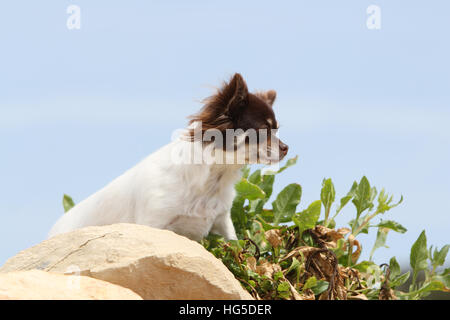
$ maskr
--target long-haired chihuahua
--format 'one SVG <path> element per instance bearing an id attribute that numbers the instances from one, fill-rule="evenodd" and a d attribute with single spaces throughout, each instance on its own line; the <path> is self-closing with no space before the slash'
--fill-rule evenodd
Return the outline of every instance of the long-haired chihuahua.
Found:
<path id="1" fill-rule="evenodd" d="M 88 226 L 106 225 L 116 223 L 132 223 L 141 224 L 156 228 L 171 230 L 176 233 L 198 241 L 211 232 L 223 236 L 227 239 L 236 239 L 236 233 L 231 219 L 230 210 L 235 193 L 234 187 L 241 177 L 243 165 L 256 163 L 275 164 L 284 158 L 288 151 L 288 146 L 279 140 L 277 136 L 278 123 L 272 107 L 277 94 L 274 90 L 250 93 L 242 76 L 237 73 L 212 96 L 205 99 L 203 108 L 196 114 L 190 117 L 189 126 L 176 139 L 155 152 L 117 178 L 105 187 L 78 204 L 62 216 L 55 224 L 49 233 L 49 237 Z"/>

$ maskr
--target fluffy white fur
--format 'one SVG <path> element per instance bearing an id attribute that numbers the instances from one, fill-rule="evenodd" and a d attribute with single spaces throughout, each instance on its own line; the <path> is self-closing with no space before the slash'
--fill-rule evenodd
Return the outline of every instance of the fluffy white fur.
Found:
<path id="1" fill-rule="evenodd" d="M 135 223 L 162 229 L 168 229 L 194 240 L 200 240 L 210 232 L 222 235 L 228 239 L 237 239 L 231 219 L 230 210 L 235 193 L 234 186 L 241 176 L 242 165 L 230 164 L 181 164 L 174 160 L 174 154 L 185 158 L 192 150 L 193 142 L 189 142 L 179 138 L 165 146 L 149 156 L 137 165 L 120 176 L 105 187 L 78 204 L 59 219 L 49 233 L 49 237 L 87 226 L 106 225 L 116 223 Z"/>

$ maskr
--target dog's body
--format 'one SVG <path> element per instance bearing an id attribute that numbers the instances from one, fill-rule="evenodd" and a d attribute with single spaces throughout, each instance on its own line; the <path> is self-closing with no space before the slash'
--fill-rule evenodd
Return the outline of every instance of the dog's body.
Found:
<path id="1" fill-rule="evenodd" d="M 172 150 L 187 148 L 191 142 L 178 139 L 160 149 L 129 170 L 102 189 L 77 205 L 66 213 L 55 225 L 50 232 L 49 236 L 74 230 L 85 226 L 104 225 L 123 222 L 141 224 L 163 229 L 167 229 L 196 240 L 201 240 L 211 230 L 230 239 L 236 239 L 229 212 L 234 195 L 234 185 L 240 177 L 242 166 L 234 165 L 174 164 L 171 159 Z"/>
<path id="2" fill-rule="evenodd" d="M 157 228 L 170 230 L 198 241 L 211 232 L 222 235 L 227 239 L 237 239 L 229 211 L 235 194 L 234 185 L 240 178 L 243 164 L 195 163 L 181 163 L 174 161 L 174 156 L 192 159 L 193 146 L 204 147 L 204 142 L 180 137 L 152 154 L 109 184 L 71 209 L 58 220 L 49 233 L 49 237 L 62 233 L 88 226 L 118 223 L 133 223 L 146 225 Z M 273 91 L 258 96 L 248 93 L 245 83 L 240 75 L 236 74 L 230 82 L 216 95 L 212 97 L 204 108 L 190 123 L 194 124 L 203 121 L 207 128 L 217 129 L 222 132 L 226 129 L 238 129 L 259 128 L 266 125 L 277 126 L 271 107 L 275 96 Z M 281 157 L 278 150 L 272 152 L 270 159 L 257 158 L 267 161 L 279 161 L 287 152 L 287 146 L 280 142 Z M 211 142 L 206 150 L 210 155 L 215 149 Z M 251 111 L 252 107 L 265 108 L 260 112 Z M 239 108 L 243 110 L 231 112 L 231 108 Z M 243 112 L 248 112 L 247 118 Z"/>

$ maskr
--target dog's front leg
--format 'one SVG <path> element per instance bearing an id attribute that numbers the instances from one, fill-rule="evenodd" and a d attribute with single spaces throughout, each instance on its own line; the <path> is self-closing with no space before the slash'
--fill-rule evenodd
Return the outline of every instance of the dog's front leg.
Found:
<path id="1" fill-rule="evenodd" d="M 237 238 L 234 226 L 229 212 L 228 212 L 218 216 L 214 222 L 212 227 L 210 231 L 212 233 L 224 236 L 225 240 L 237 240 Z"/>

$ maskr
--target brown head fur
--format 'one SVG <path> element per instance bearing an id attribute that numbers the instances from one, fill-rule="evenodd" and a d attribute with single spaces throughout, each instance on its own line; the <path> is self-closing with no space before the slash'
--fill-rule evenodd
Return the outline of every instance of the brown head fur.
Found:
<path id="1" fill-rule="evenodd" d="M 217 129 L 224 133 L 226 129 L 241 129 L 245 130 L 250 129 L 277 129 L 277 122 L 272 107 L 277 93 L 273 90 L 265 92 L 249 93 L 247 86 L 242 76 L 237 72 L 228 83 L 224 83 L 217 93 L 209 97 L 204 100 L 205 105 L 197 114 L 190 116 L 190 124 L 197 121 L 201 121 L 203 132 L 209 129 Z"/>
<path id="2" fill-rule="evenodd" d="M 191 116 L 189 124 L 196 122 L 201 122 L 202 126 L 202 135 L 209 129 L 220 130 L 224 139 L 222 146 L 226 147 L 225 138 L 227 129 L 232 129 L 236 130 L 241 129 L 245 131 L 251 129 L 257 130 L 262 129 L 267 129 L 267 140 L 270 144 L 271 139 L 278 139 L 271 134 L 271 129 L 278 129 L 278 124 L 272 107 L 276 97 L 276 92 L 273 90 L 257 92 L 253 94 L 248 91 L 247 85 L 242 76 L 236 72 L 228 82 L 224 83 L 217 93 L 205 99 L 203 108 L 196 114 Z M 283 154 L 287 153 L 287 146 L 280 141 L 279 142 L 280 149 Z M 191 141 L 195 140 L 194 128 L 189 131 L 189 137 Z"/>

